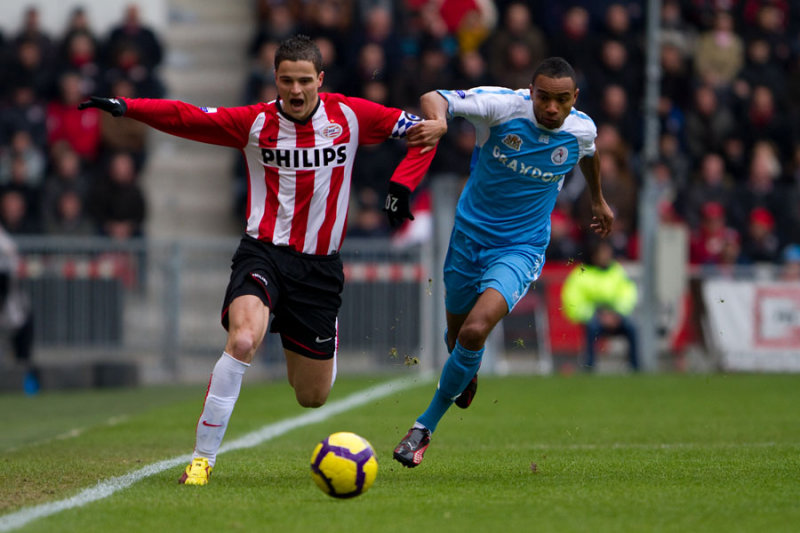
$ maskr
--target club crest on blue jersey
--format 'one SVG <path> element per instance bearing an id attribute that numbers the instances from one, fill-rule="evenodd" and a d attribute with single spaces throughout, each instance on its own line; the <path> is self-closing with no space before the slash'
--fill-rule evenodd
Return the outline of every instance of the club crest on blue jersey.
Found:
<path id="1" fill-rule="evenodd" d="M 339 124 L 331 122 L 324 126 L 320 131 L 320 135 L 326 138 L 331 139 L 337 138 L 341 135 L 343 131 L 343 127 Z"/>
<path id="2" fill-rule="evenodd" d="M 560 146 L 554 150 L 551 154 L 551 160 L 554 164 L 559 165 L 564 164 L 567 160 L 569 153 L 568 149 L 564 146 Z"/>
<path id="3" fill-rule="evenodd" d="M 514 134 L 507 134 L 501 142 L 508 147 L 516 151 L 520 151 L 523 141 L 518 135 Z"/>

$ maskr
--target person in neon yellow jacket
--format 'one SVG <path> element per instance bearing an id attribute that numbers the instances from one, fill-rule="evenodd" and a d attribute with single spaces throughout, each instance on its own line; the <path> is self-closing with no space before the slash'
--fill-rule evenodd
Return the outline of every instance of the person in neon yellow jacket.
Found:
<path id="1" fill-rule="evenodd" d="M 629 358 L 632 369 L 638 370 L 637 335 L 636 325 L 631 316 L 636 305 L 638 296 L 636 284 L 627 274 L 620 263 L 615 260 L 612 246 L 606 241 L 599 241 L 591 247 L 588 261 L 575 267 L 566 278 L 561 292 L 563 312 L 571 322 L 585 324 L 586 344 L 586 368 L 592 370 L 595 362 L 595 342 L 600 336 L 615 335 L 624 335 L 629 342 Z"/>

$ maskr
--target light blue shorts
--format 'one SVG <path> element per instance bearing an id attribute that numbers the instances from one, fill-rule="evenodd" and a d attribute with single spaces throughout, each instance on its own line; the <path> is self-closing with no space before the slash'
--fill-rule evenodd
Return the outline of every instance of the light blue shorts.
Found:
<path id="1" fill-rule="evenodd" d="M 495 248 L 487 248 L 475 242 L 459 230 L 453 229 L 444 265 L 445 303 L 447 311 L 454 314 L 465 314 L 469 312 L 480 295 L 488 288 L 493 288 L 502 294 L 506 301 L 509 312 L 526 293 L 530 285 L 539 278 L 545 259 L 544 252 L 546 247 L 522 244 L 518 244 Z"/>

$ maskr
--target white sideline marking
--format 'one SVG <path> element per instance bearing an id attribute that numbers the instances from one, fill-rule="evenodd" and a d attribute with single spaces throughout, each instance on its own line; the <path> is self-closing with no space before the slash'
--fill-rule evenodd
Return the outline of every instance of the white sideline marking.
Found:
<path id="1" fill-rule="evenodd" d="M 299 416 L 274 423 L 229 442 L 220 448 L 219 453 L 253 447 L 282 435 L 294 429 L 324 421 L 333 416 L 422 383 L 425 379 L 403 377 L 355 393 L 345 398 Z M 88 488 L 69 498 L 25 508 L 4 516 L 0 516 L 0 532 L 7 532 L 21 527 L 35 520 L 49 516 L 65 510 L 76 508 L 110 496 L 116 492 L 125 489 L 146 478 L 190 461 L 191 453 L 148 465 L 127 474 L 102 481 L 93 487 Z"/>

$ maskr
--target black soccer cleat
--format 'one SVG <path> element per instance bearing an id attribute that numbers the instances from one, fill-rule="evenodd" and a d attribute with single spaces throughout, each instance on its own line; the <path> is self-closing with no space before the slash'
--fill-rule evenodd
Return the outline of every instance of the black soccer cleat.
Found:
<path id="1" fill-rule="evenodd" d="M 463 392 L 456 398 L 454 402 L 457 407 L 464 409 L 468 408 L 471 404 L 474 398 L 477 391 L 477 386 L 478 378 L 477 373 L 467 385 Z"/>
<path id="2" fill-rule="evenodd" d="M 394 459 L 409 468 L 414 468 L 422 462 L 423 456 L 430 443 L 431 432 L 427 428 L 412 427 L 404 438 L 403 438 L 395 449 L 393 455 Z"/>

